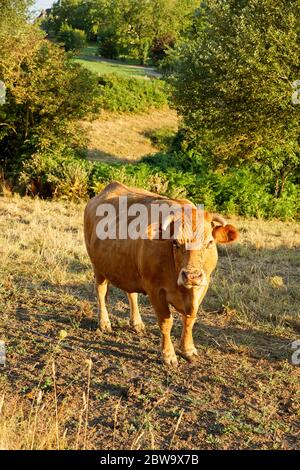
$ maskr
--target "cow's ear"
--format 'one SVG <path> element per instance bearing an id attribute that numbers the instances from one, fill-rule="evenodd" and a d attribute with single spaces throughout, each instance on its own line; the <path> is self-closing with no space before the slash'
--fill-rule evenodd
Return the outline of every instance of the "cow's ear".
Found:
<path id="1" fill-rule="evenodd" d="M 222 226 L 218 226 L 214 228 L 212 234 L 217 244 L 218 243 L 228 243 L 233 242 L 237 239 L 239 234 L 238 233 L 237 229 L 233 226 L 229 224 Z"/>

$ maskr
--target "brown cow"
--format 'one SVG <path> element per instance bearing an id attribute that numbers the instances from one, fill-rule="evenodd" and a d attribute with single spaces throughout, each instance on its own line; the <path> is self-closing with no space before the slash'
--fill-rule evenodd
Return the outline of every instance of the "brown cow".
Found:
<path id="1" fill-rule="evenodd" d="M 180 345 L 180 354 L 190 361 L 197 353 L 193 340 L 192 331 L 200 304 L 205 295 L 209 285 L 211 273 L 215 269 L 218 257 L 216 243 L 229 243 L 237 238 L 239 232 L 231 225 L 226 225 L 220 215 L 202 212 L 203 229 L 196 248 L 187 249 L 189 241 L 186 234 L 194 223 L 192 219 L 184 224 L 185 228 L 178 235 L 174 235 L 174 221 L 176 217 L 169 216 L 167 222 L 160 219 L 159 223 L 147 226 L 148 236 L 134 239 L 120 236 L 118 231 L 124 212 L 119 206 L 120 197 L 127 197 L 127 209 L 137 203 L 142 204 L 148 212 L 151 205 L 183 206 L 188 205 L 193 213 L 199 210 L 188 200 L 174 200 L 146 191 L 134 188 L 129 188 L 117 182 L 112 182 L 98 195 L 89 201 L 85 209 L 84 220 L 84 227 L 86 247 L 94 269 L 96 287 L 99 305 L 99 325 L 102 331 L 111 332 L 111 325 L 105 303 L 108 282 L 127 292 L 130 306 L 130 323 L 137 332 L 144 331 L 144 326 L 139 311 L 137 300 L 137 293 L 147 294 L 156 313 L 162 336 L 162 352 L 163 362 L 168 365 L 177 365 L 177 359 L 170 335 L 173 321 L 168 305 L 172 305 L 181 314 L 183 327 Z M 115 238 L 100 239 L 96 227 L 107 216 L 107 226 L 114 221 L 117 228 Z M 110 220 L 107 213 L 99 213 L 108 203 L 116 209 L 116 216 Z M 170 237 L 163 239 L 161 235 L 167 226 L 170 230 Z M 125 215 L 128 223 L 133 220 L 127 211 Z M 173 237 L 171 227 L 173 223 Z"/>

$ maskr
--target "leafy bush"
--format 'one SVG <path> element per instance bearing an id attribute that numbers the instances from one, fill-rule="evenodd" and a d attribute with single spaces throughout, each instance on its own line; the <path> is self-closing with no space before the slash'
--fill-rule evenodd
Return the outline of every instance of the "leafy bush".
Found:
<path id="1" fill-rule="evenodd" d="M 300 37 L 299 21 L 300 13 L 300 1 L 269 0 L 234 1 L 230 0 L 213 0 L 206 2 L 200 2 L 193 27 L 183 40 L 179 42 L 168 58 L 170 68 L 169 81 L 172 85 L 173 103 L 181 117 L 185 132 L 185 141 L 189 148 L 201 150 L 204 146 L 211 148 L 211 157 L 219 168 L 229 170 L 234 165 L 244 165 L 247 169 L 252 164 L 262 164 L 272 174 L 275 181 L 276 195 L 280 198 L 288 180 L 293 181 L 293 175 L 300 172 L 300 157 L 299 134 L 300 106 L 295 106 L 291 97 L 291 84 L 288 77 L 299 77 Z M 247 206 L 250 212 L 257 212 L 252 195 L 251 209 Z"/>
<path id="2" fill-rule="evenodd" d="M 101 31 L 100 32 L 97 39 L 98 41 L 98 52 L 100 56 L 105 58 L 112 59 L 117 59 L 119 56 L 119 50 L 116 41 L 116 33 L 113 28 L 108 28 Z"/>
<path id="3" fill-rule="evenodd" d="M 37 152 L 28 160 L 23 163 L 23 168 L 19 180 L 21 187 L 21 191 L 33 195 L 38 195 L 43 198 L 52 197 L 60 197 L 75 200 L 86 198 L 88 194 L 89 176 L 89 170 L 90 164 L 84 160 L 80 159 L 75 152 L 69 149 L 59 147 L 43 152 Z"/>
<path id="4" fill-rule="evenodd" d="M 74 29 L 70 26 L 67 24 L 63 24 L 60 29 L 58 36 L 58 40 L 64 43 L 65 50 L 68 51 L 74 51 L 78 50 L 82 48 L 86 45 L 87 40 L 85 31 L 83 31 L 79 29 Z"/>
<path id="5" fill-rule="evenodd" d="M 115 74 L 108 74 L 99 77 L 99 83 L 101 91 L 100 104 L 104 109 L 117 112 L 141 112 L 149 110 L 151 108 L 160 108 L 167 104 L 168 100 L 166 83 L 161 80 L 153 79 L 154 80 L 119 76 Z"/>
<path id="6" fill-rule="evenodd" d="M 299 217 L 300 188 L 295 184 L 288 182 L 284 193 L 277 199 L 271 191 L 272 181 L 265 176 L 259 167 L 245 167 L 238 169 L 234 168 L 224 173 L 209 168 L 205 156 L 193 153 L 187 154 L 177 153 L 171 154 L 158 154 L 153 157 L 146 158 L 141 162 L 134 164 L 111 163 L 97 162 L 92 164 L 81 158 L 73 151 L 62 146 L 34 154 L 32 158 L 24 163 L 20 179 L 20 183 L 24 192 L 43 197 L 61 197 L 76 200 L 97 194 L 102 191 L 107 184 L 115 180 L 130 186 L 141 188 L 173 198 L 187 197 L 196 204 L 203 204 L 207 210 L 252 217 L 275 218 L 287 219 Z"/>
<path id="7" fill-rule="evenodd" d="M 151 57 L 154 62 L 158 62 L 162 60 L 166 57 L 168 48 L 174 48 L 175 42 L 174 38 L 170 35 L 163 35 L 163 36 L 155 38 L 154 39 L 152 44 L 151 53 Z"/>
<path id="8" fill-rule="evenodd" d="M 37 27 L 26 22 L 21 29 L 14 29 L 2 24 L 0 19 L 0 79 L 5 82 L 7 95 L 5 104 L 1 105 L 0 150 L 0 166 L 4 169 L 5 177 L 14 179 L 14 176 L 19 174 L 22 162 L 27 157 L 50 148 L 59 141 L 66 143 L 71 147 L 79 145 L 78 137 L 82 135 L 78 120 L 98 110 L 97 97 L 99 91 L 98 77 L 78 64 L 73 62 L 61 48 L 45 39 Z M 22 60 L 15 60 L 22 50 Z"/>
<path id="9" fill-rule="evenodd" d="M 155 170 L 164 174 L 168 183 L 167 193 L 177 188 L 178 193 L 184 194 L 194 202 L 203 204 L 207 209 L 226 213 L 246 216 L 270 218 L 275 217 L 283 219 L 299 218 L 300 204 L 300 189 L 296 182 L 287 182 L 285 190 L 280 197 L 275 197 L 273 190 L 273 175 L 264 173 L 264 167 L 257 165 L 250 165 L 240 168 L 233 168 L 223 172 L 215 170 L 211 167 L 206 154 L 202 155 L 194 152 L 184 153 L 158 154 L 144 158 L 143 162 L 148 164 Z"/>
<path id="10" fill-rule="evenodd" d="M 164 151 L 171 149 L 175 136 L 176 135 L 174 129 L 167 127 L 164 127 L 154 130 L 151 131 L 146 134 L 146 136 L 149 137 L 153 145 L 157 147 L 159 150 Z"/>
<path id="11" fill-rule="evenodd" d="M 146 164 L 129 164 L 125 165 L 119 164 L 95 163 L 91 173 L 91 186 L 92 192 L 96 194 L 100 192 L 105 186 L 107 184 L 113 180 L 117 180 L 120 182 L 131 186 L 143 188 L 147 190 L 157 192 L 163 194 L 167 191 L 168 183 L 163 173 L 158 171 Z"/>

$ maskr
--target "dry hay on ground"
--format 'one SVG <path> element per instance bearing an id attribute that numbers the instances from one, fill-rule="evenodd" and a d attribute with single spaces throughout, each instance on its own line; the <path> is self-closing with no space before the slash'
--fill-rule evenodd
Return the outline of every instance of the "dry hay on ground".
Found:
<path id="1" fill-rule="evenodd" d="M 145 336 L 139 337 L 129 328 L 127 300 L 117 289 L 111 289 L 109 303 L 114 331 L 110 334 L 97 334 L 95 318 L 96 305 L 92 282 L 92 272 L 84 247 L 82 232 L 82 217 L 83 205 L 16 198 L 0 198 L 0 247 L 1 257 L 0 310 L 0 329 L 7 346 L 7 366 L 0 376 L 1 393 L 0 400 L 0 448 L 26 448 L 151 449 L 226 449 L 230 448 L 287 449 L 299 448 L 299 367 L 290 364 L 292 340 L 300 339 L 299 304 L 300 254 L 300 226 L 296 223 L 235 219 L 242 235 L 238 244 L 220 252 L 219 264 L 195 328 L 195 342 L 199 351 L 199 360 L 192 365 L 180 358 L 178 370 L 167 370 L 161 365 L 159 349 L 160 337 L 153 311 L 146 298 L 140 297 L 141 310 L 147 329 Z M 172 334 L 174 339 L 180 336 L 180 323 L 177 315 Z M 93 361 L 89 376 L 89 357 Z"/>
<path id="2" fill-rule="evenodd" d="M 165 127 L 176 130 L 178 125 L 178 118 L 176 112 L 167 108 L 163 110 L 153 110 L 143 114 L 118 114 L 103 112 L 100 118 L 92 122 L 83 122 L 82 124 L 89 138 L 88 149 L 88 157 L 90 160 L 113 161 L 136 161 L 145 155 L 151 154 L 157 152 L 157 148 L 153 146 L 148 136 L 149 132 Z"/>

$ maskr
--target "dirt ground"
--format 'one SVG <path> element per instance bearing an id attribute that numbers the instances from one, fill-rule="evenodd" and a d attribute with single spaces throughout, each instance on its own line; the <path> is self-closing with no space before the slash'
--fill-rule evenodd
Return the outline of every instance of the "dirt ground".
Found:
<path id="1" fill-rule="evenodd" d="M 193 333 L 200 357 L 193 365 L 180 358 L 178 369 L 167 369 L 161 364 L 159 350 L 160 336 L 154 313 L 146 298 L 140 295 L 141 312 L 148 331 L 140 337 L 129 328 L 127 301 L 123 293 L 114 288 L 110 290 L 109 301 L 113 330 L 111 334 L 98 333 L 96 321 L 96 304 L 92 281 L 92 272 L 84 247 L 82 233 L 82 219 L 83 205 L 16 198 L 0 198 L 0 339 L 5 340 L 7 353 L 6 367 L 0 366 L 0 448 L 71 449 L 293 449 L 300 447 L 300 367 L 291 364 L 291 342 L 300 338 L 299 306 L 300 302 L 300 226 L 296 223 L 235 219 L 242 236 L 236 245 L 219 251 L 219 263 Z M 180 322 L 176 314 L 172 334 L 175 341 L 180 337 Z"/>

